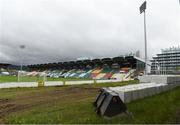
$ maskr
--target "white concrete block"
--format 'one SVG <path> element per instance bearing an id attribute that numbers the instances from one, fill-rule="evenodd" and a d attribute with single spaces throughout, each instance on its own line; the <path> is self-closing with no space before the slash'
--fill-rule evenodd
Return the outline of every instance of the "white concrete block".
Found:
<path id="1" fill-rule="evenodd" d="M 173 84 L 169 84 L 168 87 L 169 85 L 169 90 L 172 90 L 174 88 Z"/>
<path id="2" fill-rule="evenodd" d="M 95 82 L 92 80 L 85 80 L 83 81 L 67 81 L 66 80 L 65 85 L 74 85 L 87 84 L 93 84 Z"/>
<path id="3" fill-rule="evenodd" d="M 157 89 L 156 94 L 162 93 L 160 92 L 163 92 L 163 86 L 157 86 L 156 89 L 156 91 Z"/>
<path id="4" fill-rule="evenodd" d="M 119 95 L 123 102 L 127 103 L 132 101 L 135 100 L 146 97 L 161 93 L 162 92 L 167 91 L 171 89 L 176 87 L 178 85 L 176 84 L 167 84 L 161 83 L 159 82 L 158 84 L 154 83 L 145 83 L 130 85 L 119 87 L 108 87 L 113 91 L 119 93 Z"/>
<path id="5" fill-rule="evenodd" d="M 153 95 L 157 94 L 157 90 L 156 87 L 157 86 L 151 88 L 151 95 Z"/>
<path id="6" fill-rule="evenodd" d="M 0 84 L 0 88 L 12 88 L 25 87 L 38 87 L 38 83 L 34 82 L 13 82 L 11 83 L 2 83 Z"/>
<path id="7" fill-rule="evenodd" d="M 170 90 L 170 89 L 169 85 L 165 85 L 167 86 L 163 86 L 163 92 L 165 92 L 169 90 Z"/>
<path id="8" fill-rule="evenodd" d="M 139 91 L 141 90 L 136 89 L 138 90 L 132 90 L 132 100 L 136 100 L 139 99 Z"/>
<path id="9" fill-rule="evenodd" d="M 147 95 L 147 91 L 144 89 L 140 89 L 139 93 L 139 97 L 140 99 L 146 97 Z"/>
<path id="10" fill-rule="evenodd" d="M 145 88 L 146 93 L 146 97 L 149 96 L 151 96 L 152 95 L 151 88 Z"/>
<path id="11" fill-rule="evenodd" d="M 123 80 L 96 80 L 96 83 L 103 83 L 116 82 L 121 82 Z"/>
<path id="12" fill-rule="evenodd" d="M 45 82 L 44 86 L 63 86 L 63 82 L 61 81 L 47 81 L 49 82 Z"/>
<path id="13" fill-rule="evenodd" d="M 146 83 L 150 82 L 161 83 L 173 84 L 179 82 L 180 82 L 180 75 L 143 75 L 145 76 L 140 76 L 138 77 L 140 81 L 140 82 L 144 83 L 142 82 Z"/>
<path id="14" fill-rule="evenodd" d="M 128 103 L 132 101 L 132 92 L 131 91 L 121 92 L 123 91 L 119 92 L 118 91 L 119 96 L 124 103 Z"/>

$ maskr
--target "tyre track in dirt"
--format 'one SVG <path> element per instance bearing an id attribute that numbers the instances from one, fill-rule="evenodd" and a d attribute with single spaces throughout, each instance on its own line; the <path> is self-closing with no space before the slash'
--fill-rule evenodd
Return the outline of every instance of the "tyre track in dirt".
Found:
<path id="1" fill-rule="evenodd" d="M 45 89 L 47 90 L 43 91 L 39 91 L 31 93 L 31 92 L 24 94 L 23 94 L 12 99 L 0 99 L 0 124 L 5 123 L 6 123 L 6 117 L 11 114 L 13 113 L 30 110 L 33 107 L 51 104 L 68 102 L 69 103 L 88 98 L 90 96 L 95 96 L 97 93 L 99 89 L 98 88 L 94 88 L 86 87 L 88 88 L 78 87 L 71 87 L 63 89 L 61 87 L 57 87 L 52 90 Z"/>

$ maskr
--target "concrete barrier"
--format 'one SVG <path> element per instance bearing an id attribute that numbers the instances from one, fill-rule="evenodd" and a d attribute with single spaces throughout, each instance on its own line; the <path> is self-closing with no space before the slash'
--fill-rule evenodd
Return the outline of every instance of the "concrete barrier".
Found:
<path id="1" fill-rule="evenodd" d="M 66 80 L 65 85 L 73 85 L 86 84 L 100 83 L 104 83 L 115 82 L 122 82 L 119 80 L 85 80 L 83 81 L 67 81 Z"/>
<path id="2" fill-rule="evenodd" d="M 118 80 L 84 80 L 80 81 L 49 81 L 43 82 L 45 83 L 40 86 L 57 86 L 70 85 L 74 85 L 89 84 L 101 83 L 116 82 L 121 82 Z M 0 83 L 0 89 L 3 88 L 9 88 L 24 87 L 38 87 L 38 83 L 36 82 L 10 82 L 8 83 Z"/>
<path id="3" fill-rule="evenodd" d="M 120 91 L 118 92 L 119 96 L 124 103 L 129 103 L 132 99 L 132 92 L 127 90 L 125 91 Z"/>
<path id="4" fill-rule="evenodd" d="M 95 82 L 92 80 L 85 80 L 83 81 L 67 81 L 66 80 L 65 85 L 74 85 L 87 84 L 93 84 Z"/>
<path id="5" fill-rule="evenodd" d="M 168 84 L 163 84 L 147 83 L 141 83 L 143 84 L 138 84 L 130 85 L 119 87 L 109 87 L 109 91 L 110 90 L 119 94 L 119 96 L 124 103 L 128 103 L 134 100 L 135 100 L 149 96 L 151 96 L 162 92 L 163 91 L 163 87 L 168 86 Z M 166 90 L 170 89 L 170 87 L 174 87 L 172 85 Z"/>
<path id="6" fill-rule="evenodd" d="M 96 83 L 103 83 L 116 82 L 122 82 L 122 80 L 96 80 Z"/>
<path id="7" fill-rule="evenodd" d="M 140 91 L 139 93 L 140 90 L 138 89 L 134 89 L 136 90 L 130 91 L 132 92 L 132 96 L 131 100 L 135 100 L 139 99 L 139 95 Z"/>
<path id="8" fill-rule="evenodd" d="M 141 83 L 151 83 L 149 82 L 159 83 L 172 84 L 176 84 L 180 83 L 180 75 L 143 75 L 145 76 L 140 76 L 138 77 Z"/>
<path id="9" fill-rule="evenodd" d="M 45 82 L 44 86 L 63 86 L 64 85 L 62 81 L 47 81 L 49 82 Z"/>
<path id="10" fill-rule="evenodd" d="M 178 86 L 180 86 L 180 81 L 179 83 L 180 77 L 178 76 L 149 76 L 151 77 L 143 76 L 145 77 L 141 77 L 140 80 L 142 82 L 146 82 L 144 83 L 136 84 L 123 86 L 117 87 L 109 87 L 103 90 L 107 91 L 106 92 L 106 94 L 100 96 L 99 100 L 97 99 L 99 101 L 98 103 L 99 107 L 101 104 L 106 104 L 106 108 L 109 103 L 109 100 L 105 97 L 108 97 L 109 94 L 114 93 L 113 97 L 114 96 L 117 96 L 117 93 L 120 99 L 123 103 L 128 103 L 135 100 L 150 96 L 158 94 L 175 88 Z M 103 113 L 102 115 L 104 115 Z"/>
<path id="11" fill-rule="evenodd" d="M 2 83 L 0 84 L 0 88 L 12 88 L 25 87 L 38 87 L 38 83 L 34 82 L 12 82 L 10 83 Z"/>
<path id="12" fill-rule="evenodd" d="M 135 100 L 150 96 L 154 95 L 163 91 L 163 89 L 165 86 L 169 86 L 168 87 L 167 91 L 168 90 L 173 87 L 175 87 L 172 85 L 164 84 L 146 83 L 141 83 L 143 84 L 126 85 L 128 86 L 114 87 L 103 88 L 102 87 L 101 92 L 97 97 L 95 103 L 96 108 L 97 106 L 97 110 L 101 115 L 106 116 L 110 116 L 110 117 L 122 112 L 121 110 L 122 110 L 120 106 L 119 107 L 119 111 L 115 112 L 113 108 L 113 97 L 117 97 L 116 98 L 115 100 L 119 100 L 119 101 L 116 106 L 119 105 L 124 105 L 124 103 L 128 103 Z M 125 111 L 124 109 L 123 111 Z"/>

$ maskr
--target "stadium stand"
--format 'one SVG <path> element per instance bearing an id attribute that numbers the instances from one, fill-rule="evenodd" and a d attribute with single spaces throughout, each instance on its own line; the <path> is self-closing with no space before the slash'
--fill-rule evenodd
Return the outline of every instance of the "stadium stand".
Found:
<path id="1" fill-rule="evenodd" d="M 140 60 L 137 57 L 133 56 L 119 56 L 121 57 L 107 58 L 99 59 L 87 60 L 83 60 L 64 62 L 52 63 L 44 64 L 28 65 L 29 71 L 46 71 L 48 75 L 46 76 L 51 77 L 55 77 L 74 78 L 82 78 L 101 79 L 114 79 L 129 80 L 137 76 L 140 71 L 141 73 L 144 69 L 144 61 Z"/>
<path id="2" fill-rule="evenodd" d="M 99 59 L 87 60 L 82 60 L 62 62 L 51 63 L 41 64 L 37 64 L 25 66 L 23 66 L 23 70 L 28 72 L 27 75 L 30 76 L 36 76 L 38 71 L 39 72 L 46 72 L 47 76 L 47 77 L 60 78 L 79 78 L 98 79 L 107 80 L 107 79 L 128 80 L 130 80 L 136 77 L 141 71 L 141 74 L 144 70 L 144 64 L 145 64 L 143 60 L 138 58 L 134 56 L 118 56 L 120 57 L 108 58 Z M 1 63 L 0 66 L 0 75 L 6 74 L 11 75 L 17 75 L 17 73 L 20 69 L 20 66 L 11 65 L 9 64 L 5 64 Z"/>

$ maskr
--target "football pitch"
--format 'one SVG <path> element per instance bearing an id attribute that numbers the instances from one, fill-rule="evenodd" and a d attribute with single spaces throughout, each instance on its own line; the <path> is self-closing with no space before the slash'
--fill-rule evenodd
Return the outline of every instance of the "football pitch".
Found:
<path id="1" fill-rule="evenodd" d="M 180 123 L 180 87 L 168 92 L 163 93 L 132 102 L 127 105 L 129 111 L 132 115 L 131 117 L 127 115 L 118 116 L 110 119 L 103 118 L 96 114 L 94 106 L 93 108 L 93 103 L 100 87 L 116 86 L 120 86 L 130 84 L 135 84 L 139 81 L 131 81 L 129 82 L 109 83 L 86 85 L 67 86 L 55 87 L 49 87 L 27 88 L 0 89 L 0 123 L 19 124 L 52 124 L 65 123 L 69 124 L 73 123 L 94 124 L 109 124 L 116 123 L 114 124 L 125 123 Z"/>
<path id="2" fill-rule="evenodd" d="M 47 77 L 47 81 L 70 81 L 85 80 L 89 80 L 91 79 L 85 78 L 53 78 Z M 0 76 L 0 83 L 9 82 L 17 82 L 18 80 L 17 76 Z M 21 80 L 21 82 L 37 82 L 38 80 L 38 78 L 36 77 L 23 77 Z"/>

